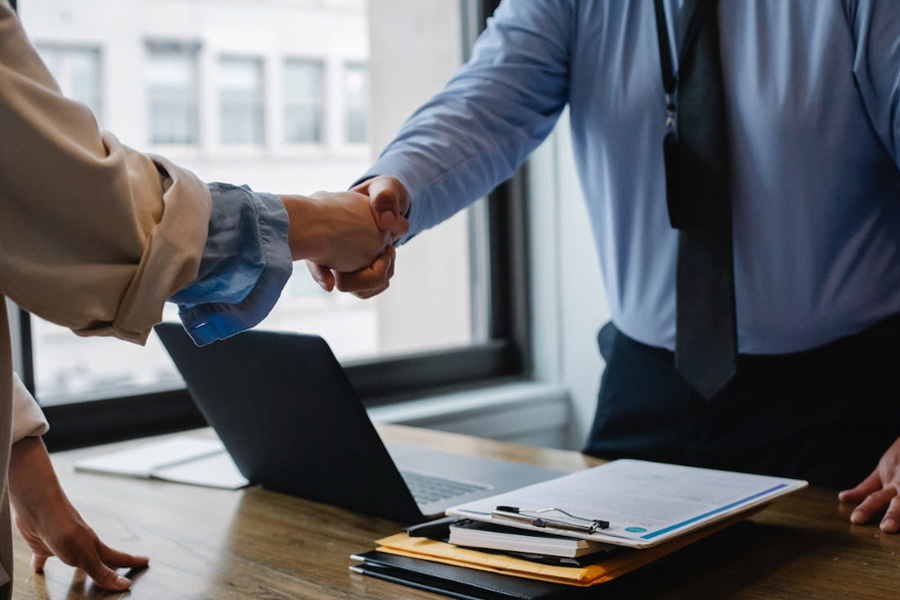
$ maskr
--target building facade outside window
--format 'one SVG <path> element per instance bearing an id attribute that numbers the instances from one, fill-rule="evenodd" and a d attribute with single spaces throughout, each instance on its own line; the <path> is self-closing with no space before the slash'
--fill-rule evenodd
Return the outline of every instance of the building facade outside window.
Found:
<path id="1" fill-rule="evenodd" d="M 263 63 L 259 58 L 223 57 L 219 59 L 217 78 L 220 118 L 220 136 L 223 144 L 261 145 L 264 140 L 264 90 Z"/>
<path id="2" fill-rule="evenodd" d="M 101 65 L 101 54 L 99 49 L 94 47 L 64 46 L 40 44 L 36 47 L 40 55 L 65 94 L 89 107 L 99 122 L 102 122 Z"/>
<path id="3" fill-rule="evenodd" d="M 149 121 L 149 140 L 150 144 L 173 145 L 193 145 L 198 142 L 197 49 L 194 45 L 171 44 L 148 42 L 144 68 Z"/>
<path id="4" fill-rule="evenodd" d="M 291 144 L 302 143 L 321 144 L 324 140 L 325 106 L 325 69 L 323 61 L 313 60 L 288 59 L 284 62 L 283 69 L 284 123 L 284 141 Z"/>
<path id="5" fill-rule="evenodd" d="M 101 126 L 132 147 L 165 155 L 205 180 L 246 184 L 262 192 L 310 194 L 318 190 L 345 190 L 363 174 L 412 109 L 440 90 L 462 60 L 460 4 L 445 0 L 281 0 L 274 2 L 131 0 L 105 0 L 20 0 L 18 6 L 26 31 L 37 44 L 65 93 L 102 113 Z M 397 271 L 388 293 L 367 302 L 346 294 L 325 294 L 310 277 L 304 264 L 297 264 L 278 304 L 260 328 L 321 335 L 341 360 L 348 364 L 484 344 L 490 330 L 473 310 L 473 302 L 484 303 L 482 278 L 487 260 L 474 250 L 468 211 L 399 250 Z M 80 338 L 60 326 L 31 317 L 31 354 L 37 399 L 46 406 L 122 397 L 181 387 L 181 379 L 155 335 L 144 348 L 105 338 Z M 416 28 L 395 24 L 397 10 L 407 11 Z M 395 68 L 399 58 L 416 58 L 416 70 Z M 177 308 L 168 304 L 163 319 L 177 320 Z M 369 90 L 370 79 L 378 83 L 378 93 Z M 121 19 L 125 10 L 141 19 Z"/>
<path id="6" fill-rule="evenodd" d="M 345 66 L 344 77 L 345 129 L 345 141 L 350 144 L 362 144 L 368 142 L 369 75 L 367 65 L 350 63 Z"/>

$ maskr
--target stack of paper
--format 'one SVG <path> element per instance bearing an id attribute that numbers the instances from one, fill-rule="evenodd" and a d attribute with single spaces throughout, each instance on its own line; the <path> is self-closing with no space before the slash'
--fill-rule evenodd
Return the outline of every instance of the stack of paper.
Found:
<path id="1" fill-rule="evenodd" d="M 448 515 L 511 528 L 525 534 L 535 532 L 566 537 L 573 548 L 579 540 L 618 547 L 617 551 L 591 555 L 592 563 L 574 567 L 523 558 L 507 553 L 462 547 L 445 541 L 400 534 L 378 540 L 377 558 L 358 557 L 364 564 L 352 567 L 359 572 L 452 595 L 450 580 L 465 582 L 466 573 L 479 572 L 501 579 L 469 586 L 467 598 L 545 598 L 548 590 L 542 586 L 539 592 L 517 584 L 515 593 L 497 596 L 488 589 L 512 578 L 581 587 L 599 585 L 642 567 L 746 518 L 777 498 L 808 485 L 802 481 L 629 460 L 620 460 L 553 480 L 448 509 Z M 424 561 L 455 569 L 451 574 L 413 573 L 413 566 Z M 397 556 L 409 561 L 402 566 L 385 565 L 384 557 Z"/>
<path id="2" fill-rule="evenodd" d="M 163 441 L 145 444 L 129 449 L 80 460 L 74 465 L 77 471 L 143 478 L 151 478 L 202 486 L 226 489 L 237 489 L 248 485 L 248 481 L 240 472 L 220 440 L 182 436 Z"/>
<path id="3" fill-rule="evenodd" d="M 564 567 L 544 564 L 494 553 L 488 553 L 423 538 L 412 538 L 405 534 L 399 534 L 378 540 L 378 551 L 501 574 L 556 583 L 586 587 L 606 582 L 639 568 L 721 530 L 744 518 L 738 516 L 705 529 L 648 550 L 632 550 L 611 554 L 609 558 L 584 567 Z"/>
<path id="4" fill-rule="evenodd" d="M 449 525 L 449 543 L 457 546 L 513 552 L 526 553 L 551 557 L 576 558 L 612 549 L 614 546 L 570 537 L 527 531 L 507 526 L 463 519 Z"/>

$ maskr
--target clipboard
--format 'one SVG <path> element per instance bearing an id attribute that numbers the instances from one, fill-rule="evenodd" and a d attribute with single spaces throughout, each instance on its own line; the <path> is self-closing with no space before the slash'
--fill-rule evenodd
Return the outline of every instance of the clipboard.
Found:
<path id="1" fill-rule="evenodd" d="M 649 548 L 753 509 L 808 486 L 806 481 L 642 461 L 623 459 L 538 484 L 450 508 L 447 515 L 639 549 Z M 519 518 L 511 518 L 509 508 L 515 508 Z"/>

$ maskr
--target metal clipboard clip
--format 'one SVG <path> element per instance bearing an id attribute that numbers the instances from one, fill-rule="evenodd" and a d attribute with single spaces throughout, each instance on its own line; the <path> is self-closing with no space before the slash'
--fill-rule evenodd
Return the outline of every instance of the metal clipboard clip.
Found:
<path id="1" fill-rule="evenodd" d="M 609 521 L 596 519 L 592 519 L 576 516 L 560 508 L 552 507 L 530 510 L 525 510 L 518 507 L 508 506 L 498 506 L 490 513 L 494 518 L 511 520 L 541 528 L 552 528 L 591 534 L 610 528 Z M 557 512 L 582 523 L 574 523 L 567 521 L 531 515 L 538 515 L 550 512 Z"/>

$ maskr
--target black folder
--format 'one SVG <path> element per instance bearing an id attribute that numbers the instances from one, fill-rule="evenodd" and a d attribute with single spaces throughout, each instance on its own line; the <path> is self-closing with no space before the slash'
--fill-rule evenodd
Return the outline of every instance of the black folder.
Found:
<path id="1" fill-rule="evenodd" d="M 738 552 L 747 545 L 754 523 L 743 520 L 714 535 L 666 556 L 654 563 L 598 586 L 580 587 L 528 579 L 374 551 L 352 556 L 361 563 L 350 567 L 354 572 L 463 600 L 571 600 L 627 598 L 646 596 L 647 589 L 636 584 L 649 585 L 651 590 L 661 583 L 671 581 L 680 571 L 708 569 L 714 557 Z"/>
<path id="2" fill-rule="evenodd" d="M 370 551 L 353 557 L 364 562 L 350 567 L 355 572 L 464 600 L 561 600 L 574 597 L 584 590 L 564 585 L 504 575 L 389 554 L 377 551 Z"/>

